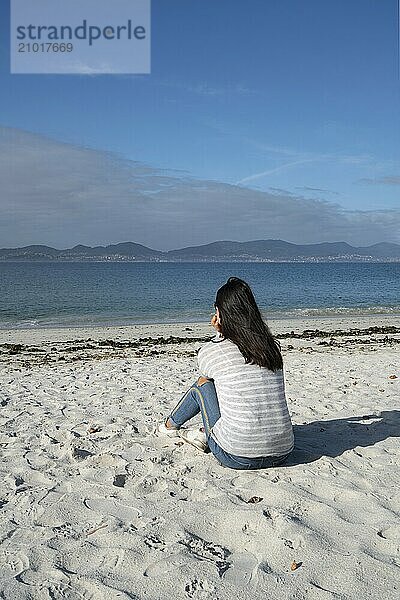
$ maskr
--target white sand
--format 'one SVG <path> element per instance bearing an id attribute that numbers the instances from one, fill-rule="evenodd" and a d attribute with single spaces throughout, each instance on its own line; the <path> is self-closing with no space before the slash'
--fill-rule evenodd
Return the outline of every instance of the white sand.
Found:
<path id="1" fill-rule="evenodd" d="M 96 340 L 136 340 L 150 336 L 201 338 L 213 333 L 206 324 L 70 330 L 0 331 L 0 344 L 24 344 L 23 348 L 0 346 L 1 455 L 0 514 L 0 597 L 5 600 L 82 599 L 243 599 L 261 600 L 399 599 L 400 536 L 399 385 L 399 344 L 400 334 L 340 336 L 282 340 L 289 407 L 294 422 L 297 448 L 286 466 L 262 471 L 234 471 L 220 466 L 211 454 L 203 455 L 191 447 L 154 435 L 154 424 L 169 411 L 196 377 L 195 353 L 202 341 L 163 344 L 140 341 L 131 347 L 98 346 Z M 363 328 L 376 325 L 400 326 L 399 318 L 377 318 L 270 322 L 274 332 Z M 256 503 L 247 503 L 254 495 L 262 499 Z M 293 561 L 301 564 L 294 572 L 290 568 Z"/>

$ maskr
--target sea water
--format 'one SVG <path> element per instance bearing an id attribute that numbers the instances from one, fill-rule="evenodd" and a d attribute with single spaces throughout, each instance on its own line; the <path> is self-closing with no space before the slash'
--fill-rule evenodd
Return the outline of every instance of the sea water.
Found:
<path id="1" fill-rule="evenodd" d="M 0 262 L 0 328 L 84 326 L 208 321 L 212 313 L 216 291 L 231 275 L 241 277 L 250 284 L 260 307 L 267 318 L 306 316 L 360 315 L 377 313 L 388 314 L 400 314 L 400 263 L 190 263 L 64 262 Z"/>

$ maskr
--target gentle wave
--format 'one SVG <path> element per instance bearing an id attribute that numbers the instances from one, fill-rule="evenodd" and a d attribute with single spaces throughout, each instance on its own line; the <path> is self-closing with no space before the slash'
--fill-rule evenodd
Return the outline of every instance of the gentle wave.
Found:
<path id="1" fill-rule="evenodd" d="M 307 307 L 295 309 L 283 310 L 272 310 L 267 313 L 275 318 L 279 317 L 286 318 L 290 317 L 294 318 L 311 317 L 361 316 L 378 315 L 400 315 L 400 306 L 373 306 L 369 307 Z"/>
<path id="2" fill-rule="evenodd" d="M 166 324 L 207 322 L 209 320 L 202 314 L 185 315 L 183 319 L 181 313 L 171 316 L 160 313 L 159 315 L 154 315 L 150 318 L 136 317 L 107 316 L 71 315 L 63 318 L 18 320 L 14 321 L 10 320 L 0 321 L 0 329 L 29 329 L 74 328 L 111 327 L 137 325 Z M 262 311 L 264 317 L 271 320 L 312 318 L 359 317 L 376 315 L 389 316 L 400 316 L 400 306 L 373 306 L 369 307 L 306 307 L 295 309 Z"/>

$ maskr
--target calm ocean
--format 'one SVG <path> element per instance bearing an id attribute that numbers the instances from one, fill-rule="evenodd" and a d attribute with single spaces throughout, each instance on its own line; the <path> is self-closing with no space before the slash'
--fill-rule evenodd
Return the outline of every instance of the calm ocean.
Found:
<path id="1" fill-rule="evenodd" d="M 0 263 L 0 328 L 83 326 L 144 323 L 161 323 L 207 321 L 211 314 L 216 291 L 232 274 L 241 277 L 251 285 L 260 307 L 267 317 L 323 316 L 341 314 L 400 313 L 400 263 L 298 263 L 64 263 L 38 262 L 26 263 Z"/>

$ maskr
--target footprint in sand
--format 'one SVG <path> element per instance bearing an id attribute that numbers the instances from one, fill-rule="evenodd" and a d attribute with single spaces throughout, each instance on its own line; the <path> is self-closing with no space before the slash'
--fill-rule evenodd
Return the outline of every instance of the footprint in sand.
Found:
<path id="1" fill-rule="evenodd" d="M 247 553 L 233 553 L 229 558 L 230 565 L 228 569 L 223 575 L 223 579 L 236 586 L 244 586 L 250 583 L 254 576 L 255 571 L 258 565 L 258 560 L 253 554 L 245 552 Z"/>
<path id="2" fill-rule="evenodd" d="M 42 515 L 36 519 L 35 523 L 41 526 L 54 528 L 63 526 L 65 523 L 76 524 L 80 523 L 82 520 L 82 502 L 80 497 L 76 494 L 61 494 L 53 493 L 43 500 L 42 507 L 44 511 Z"/>
<path id="3" fill-rule="evenodd" d="M 37 571 L 30 569 L 28 569 L 21 574 L 19 579 L 26 585 L 38 587 L 40 591 L 44 593 L 48 588 L 49 584 L 56 585 L 62 583 L 68 584 L 69 580 L 68 576 L 58 569 L 46 569 L 46 571 Z"/>
<path id="4" fill-rule="evenodd" d="M 129 448 L 125 449 L 121 452 L 120 453 L 121 458 L 122 458 L 128 462 L 131 462 L 136 460 L 144 455 L 145 451 L 145 450 L 144 446 L 138 443 L 134 443 L 129 446 Z"/>
<path id="5" fill-rule="evenodd" d="M 44 473 L 49 472 L 52 465 L 52 462 L 44 455 L 39 453 L 39 451 L 35 452 L 29 451 L 24 454 L 24 457 L 28 464 L 32 469 L 40 471 Z"/>
<path id="6" fill-rule="evenodd" d="M 183 565 L 187 563 L 187 558 L 182 554 L 177 554 L 168 557 L 159 561 L 152 562 L 144 571 L 144 576 L 149 577 L 153 577 L 157 578 L 164 575 L 169 573 L 171 569 L 176 568 Z"/>
<path id="7" fill-rule="evenodd" d="M 29 559 L 23 552 L 19 551 L 14 551 L 0 550 L 0 581 L 5 581 L 14 578 L 24 571 L 29 568 Z"/>
<path id="8" fill-rule="evenodd" d="M 292 549 L 297 550 L 303 546 L 304 546 L 305 540 L 304 535 L 308 534 L 305 526 L 297 516 L 292 514 L 279 511 L 275 509 L 265 509 L 263 512 L 264 517 L 268 519 L 281 540 L 283 540 L 284 545 Z"/>
<path id="9" fill-rule="evenodd" d="M 103 600 L 103 597 L 87 582 L 80 584 L 72 582 L 67 576 L 61 581 L 59 576 L 53 577 L 53 573 L 47 574 L 47 572 L 36 572 L 30 571 L 31 574 L 35 573 L 36 577 L 28 577 L 21 576 L 21 581 L 22 585 L 16 589 L 13 586 L 8 589 L 4 588 L 3 593 L 1 597 L 8 600 L 23 600 L 51 598 L 53 600 Z"/>
<path id="10" fill-rule="evenodd" d="M 17 524 L 23 526 L 29 526 L 35 523 L 40 518 L 44 511 L 44 508 L 38 505 L 42 501 L 37 499 L 49 492 L 47 488 L 44 490 L 35 490 L 23 492 L 15 496 L 7 506 L 7 509 L 12 510 L 13 516 L 13 521 Z"/>
<path id="11" fill-rule="evenodd" d="M 249 472 L 245 473 L 247 474 L 242 474 L 232 478 L 231 482 L 230 482 L 233 487 L 239 488 L 248 487 L 252 485 L 255 479 L 255 476 Z"/>
<path id="12" fill-rule="evenodd" d="M 54 534 L 58 537 L 69 540 L 79 540 L 82 536 L 82 531 L 77 528 L 77 527 L 67 523 L 52 528 Z"/>
<path id="13" fill-rule="evenodd" d="M 90 543 L 86 543 L 75 549 L 73 552 L 65 552 L 59 559 L 59 565 L 63 570 L 73 574 L 84 575 L 90 575 L 95 571 L 102 571 L 109 572 L 116 568 L 123 558 L 123 551 L 107 548 L 100 548 Z"/>
<path id="14" fill-rule="evenodd" d="M 144 495 L 151 494 L 155 492 L 164 492 L 168 486 L 167 482 L 160 479 L 156 477 L 146 477 L 135 486 L 136 493 L 140 493 Z"/>
<path id="15" fill-rule="evenodd" d="M 49 596 L 53 600 L 101 600 L 101 597 L 97 593 L 83 587 L 83 585 L 79 586 L 74 585 L 65 583 L 54 583 L 47 587 Z"/>
<path id="16" fill-rule="evenodd" d="M 104 515 L 108 515 L 113 516 L 123 521 L 129 522 L 136 519 L 142 515 L 142 511 L 139 509 L 134 507 L 121 504 L 113 499 L 88 498 L 84 500 L 84 505 L 89 509 Z"/>
<path id="17" fill-rule="evenodd" d="M 186 538 L 180 541 L 179 543 L 186 547 L 191 556 L 199 560 L 208 561 L 214 563 L 221 578 L 230 566 L 230 558 L 231 552 L 225 547 L 209 542 L 198 536 L 192 533 L 188 533 Z"/>

